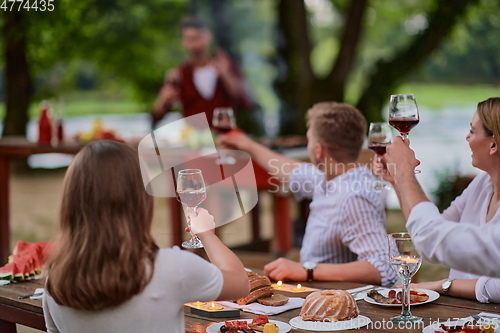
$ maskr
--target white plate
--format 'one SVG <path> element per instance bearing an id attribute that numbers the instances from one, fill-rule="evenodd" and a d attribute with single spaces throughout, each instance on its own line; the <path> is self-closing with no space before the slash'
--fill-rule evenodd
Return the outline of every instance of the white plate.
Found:
<path id="1" fill-rule="evenodd" d="M 413 306 L 420 305 L 432 302 L 436 300 L 440 297 L 439 293 L 432 290 L 425 289 L 421 289 L 419 288 L 418 290 L 423 292 L 429 295 L 429 299 L 427 301 L 416 303 L 411 303 L 410 306 Z M 373 299 L 370 297 L 366 295 L 364 298 L 365 301 L 372 304 L 391 307 L 400 307 L 403 305 L 399 304 L 386 304 L 377 302 Z M 389 291 L 392 289 L 390 288 L 385 288 L 387 289 L 378 289 L 379 293 L 385 296 L 387 296 Z M 392 288 L 393 289 L 397 291 L 401 291 L 401 289 Z"/>
<path id="2" fill-rule="evenodd" d="M 291 326 L 288 324 L 280 321 L 270 320 L 269 321 L 270 323 L 274 323 L 278 326 L 279 330 L 278 333 L 283 333 L 288 332 L 291 330 Z M 206 332 L 209 333 L 220 333 L 220 329 L 224 324 L 224 322 L 218 322 L 220 323 L 213 324 L 206 328 Z M 250 323 L 252 322 L 252 319 L 231 319 L 227 321 L 231 321 L 235 320 L 242 321 L 246 321 Z"/>
<path id="3" fill-rule="evenodd" d="M 435 322 L 425 327 L 424 326 L 423 333 L 446 332 L 440 328 L 440 324 L 451 325 L 462 325 L 467 322 L 471 320 L 473 318 L 468 318 L 470 319 L 463 319 L 455 321 L 447 320 L 449 321 L 439 322 Z M 495 330 L 496 333 L 500 332 L 500 328 L 499 327 L 500 325 L 498 325 Z"/>
<path id="4" fill-rule="evenodd" d="M 363 327 L 367 325 L 371 322 L 371 319 L 367 317 L 362 315 L 358 315 L 357 317 L 350 320 L 334 322 L 307 321 L 303 321 L 301 317 L 299 316 L 292 318 L 289 323 L 295 328 L 304 330 L 308 330 L 316 332 L 329 331 L 336 331 L 352 329 Z"/>

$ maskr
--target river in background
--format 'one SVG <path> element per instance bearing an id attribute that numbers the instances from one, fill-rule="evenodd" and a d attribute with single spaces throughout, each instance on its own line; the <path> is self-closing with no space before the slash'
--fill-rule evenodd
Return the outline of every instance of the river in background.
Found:
<path id="1" fill-rule="evenodd" d="M 469 124 L 475 110 L 475 104 L 465 106 L 448 107 L 438 111 L 426 109 L 425 107 L 420 107 L 421 120 L 418 126 L 413 129 L 410 135 L 411 145 L 422 164 L 418 167 L 422 174 L 417 175 L 426 193 L 430 194 L 438 186 L 438 174 L 448 169 L 452 171 L 456 170 L 462 174 L 476 174 L 480 171 L 471 166 L 471 153 L 465 138 L 469 130 Z M 98 116 L 102 119 L 104 128 L 113 129 L 124 139 L 141 138 L 148 134 L 150 130 L 150 117 L 146 114 L 134 114 L 130 115 L 112 115 Z M 30 156 L 29 164 L 34 167 L 53 168 L 67 166 L 73 157 L 66 155 L 52 154 Z M 64 127 L 66 136 L 70 138 L 74 137 L 80 132 L 89 131 L 96 116 L 86 116 L 65 119 Z M 27 138 L 35 142 L 37 133 L 36 121 L 29 121 Z M 387 207 L 392 208 L 398 208 L 399 204 L 395 194 L 391 189 L 387 197 Z M 169 114 L 169 118 L 165 119 L 165 123 L 175 119 L 175 114 Z M 0 122 L 0 132 L 2 126 Z"/>

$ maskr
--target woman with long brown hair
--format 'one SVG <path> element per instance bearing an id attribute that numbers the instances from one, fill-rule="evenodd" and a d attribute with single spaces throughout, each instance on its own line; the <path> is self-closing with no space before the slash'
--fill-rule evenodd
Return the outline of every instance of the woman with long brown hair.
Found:
<path id="1" fill-rule="evenodd" d="M 88 144 L 76 156 L 66 173 L 60 217 L 60 233 L 48 265 L 48 276 L 43 306 L 48 332 L 76 333 L 85 332 L 163 332 L 184 332 L 183 303 L 197 300 L 204 301 L 241 298 L 249 293 L 248 279 L 241 262 L 210 230 L 198 233 L 212 264 L 187 251 L 182 251 L 178 247 L 161 249 L 156 245 L 150 232 L 153 213 L 153 198 L 146 193 L 142 181 L 137 153 L 127 145 L 112 141 L 102 140 Z M 213 217 L 203 208 L 192 220 L 193 229 L 207 230 L 206 225 L 213 226 Z"/>

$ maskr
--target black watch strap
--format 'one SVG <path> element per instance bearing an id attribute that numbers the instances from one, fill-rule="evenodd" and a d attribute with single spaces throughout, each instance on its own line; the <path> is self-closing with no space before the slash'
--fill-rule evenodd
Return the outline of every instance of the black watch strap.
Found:
<path id="1" fill-rule="evenodd" d="M 314 279 L 314 275 L 313 277 L 314 271 L 314 269 L 307 269 L 307 281 L 313 281 Z"/>

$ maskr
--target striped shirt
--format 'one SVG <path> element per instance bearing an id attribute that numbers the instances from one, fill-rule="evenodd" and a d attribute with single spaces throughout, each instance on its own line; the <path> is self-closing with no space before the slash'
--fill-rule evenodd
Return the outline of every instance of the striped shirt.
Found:
<path id="1" fill-rule="evenodd" d="M 373 190 L 373 185 L 376 180 L 368 169 L 364 166 L 357 167 L 328 181 L 324 179 L 324 174 L 311 164 L 302 163 L 293 170 L 289 180 L 289 187 L 299 201 L 306 198 L 312 199 L 308 220 L 300 254 L 301 262 L 330 263 L 346 263 L 358 260 L 365 260 L 372 264 L 380 273 L 382 286 L 392 286 L 398 277 L 389 264 L 387 234 L 385 228 L 385 208 L 379 192 Z"/>

